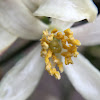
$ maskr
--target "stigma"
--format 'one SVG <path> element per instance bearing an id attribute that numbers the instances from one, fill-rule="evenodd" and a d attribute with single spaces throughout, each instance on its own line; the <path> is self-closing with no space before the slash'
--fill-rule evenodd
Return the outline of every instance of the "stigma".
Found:
<path id="1" fill-rule="evenodd" d="M 56 29 L 53 29 L 50 33 L 46 30 L 47 31 L 43 31 L 42 39 L 40 40 L 41 42 L 42 51 L 41 49 L 41 56 L 44 58 L 45 62 L 45 66 L 46 64 L 45 68 L 51 76 L 55 76 L 55 78 L 59 80 L 60 78 L 61 80 L 61 76 L 60 73 L 64 72 L 63 71 L 63 64 L 61 60 L 61 56 L 63 56 L 65 59 L 65 63 L 66 65 L 73 64 L 72 57 L 78 57 L 76 56 L 80 53 L 77 52 L 77 48 L 79 47 L 76 47 L 81 45 L 81 44 L 79 40 L 75 39 L 74 40 L 73 33 L 70 29 L 70 28 L 67 29 L 62 32 L 60 32 Z"/>

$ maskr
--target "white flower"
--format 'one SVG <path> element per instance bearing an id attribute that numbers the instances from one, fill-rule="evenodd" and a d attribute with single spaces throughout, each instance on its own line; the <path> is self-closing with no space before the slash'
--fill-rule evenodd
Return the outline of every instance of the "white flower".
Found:
<path id="1" fill-rule="evenodd" d="M 38 3 L 33 0 L 29 2 L 26 0 L 20 1 L 22 0 L 1 0 L 0 3 L 0 12 L 2 12 L 0 19 L 1 30 L 2 30 L 0 34 L 4 34 L 4 36 L 0 35 L 1 43 L 5 42 L 5 47 L 1 46 L 0 50 L 4 49 L 5 48 L 16 40 L 17 36 L 20 37 L 30 39 L 38 39 L 42 36 L 41 31 L 48 27 L 48 26 L 44 24 L 33 16 L 31 13 L 35 11 L 34 15 L 41 15 L 50 17 L 54 18 L 58 18 L 56 20 L 62 21 L 65 23 L 64 21 L 71 23 L 84 19 L 88 19 L 88 21 L 93 21 L 95 18 L 97 14 L 97 10 L 91 0 L 75 0 L 77 1 L 71 0 L 58 0 L 58 2 L 55 1 L 57 0 L 43 0 L 42 4 L 41 1 L 42 0 L 38 0 Z M 4 77 L 1 81 L 0 84 L 0 100 L 26 100 L 34 90 L 39 81 L 44 69 L 45 64 L 43 60 L 40 56 L 40 52 L 41 48 L 39 43 L 29 54 L 18 62 Z M 64 65 L 65 70 L 64 70 L 67 75 L 68 75 L 69 79 L 78 92 L 86 99 L 89 100 L 100 100 L 100 74 L 98 70 L 85 58 L 80 54 L 79 54 L 77 58 L 73 59 L 74 63 L 73 65 L 69 65 L 69 66 Z M 76 33 L 75 36 L 77 38 L 81 41 L 83 45 L 95 45 L 100 43 L 100 39 L 99 28 L 100 17 L 98 17 L 98 18 L 94 23 L 90 23 L 76 28 L 72 28 L 73 32 Z M 38 8 L 39 4 L 41 6 Z M 66 10 L 66 15 L 65 13 Z"/>

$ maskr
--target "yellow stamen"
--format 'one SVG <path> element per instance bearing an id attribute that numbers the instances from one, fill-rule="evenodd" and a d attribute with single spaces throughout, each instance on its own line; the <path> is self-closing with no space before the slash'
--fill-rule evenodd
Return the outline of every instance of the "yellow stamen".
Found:
<path id="1" fill-rule="evenodd" d="M 46 30 L 47 31 L 43 31 L 43 35 L 48 36 L 48 31 Z"/>
<path id="2" fill-rule="evenodd" d="M 48 49 L 49 47 L 49 46 L 46 42 L 42 42 L 44 43 L 41 43 L 43 49 Z"/>
<path id="3" fill-rule="evenodd" d="M 58 59 L 57 55 L 59 54 L 64 57 L 65 57 L 65 63 L 66 65 L 73 64 L 73 62 L 71 58 L 72 57 L 78 57 L 76 56 L 80 53 L 77 52 L 77 46 L 80 46 L 81 44 L 79 40 L 75 39 L 74 40 L 73 33 L 70 29 L 68 29 L 64 30 L 64 34 L 61 33 L 63 32 L 58 32 L 58 30 L 57 29 L 53 29 L 51 32 L 51 34 L 49 34 L 47 30 L 45 31 L 43 31 L 43 35 L 41 41 L 42 50 L 41 51 L 41 56 L 45 58 L 45 62 L 46 66 L 45 68 L 51 76 L 55 76 L 56 79 L 60 79 L 61 78 L 60 73 L 64 72 L 63 71 L 63 64 L 60 59 Z M 55 66 L 57 65 L 59 69 L 59 70 L 58 72 Z M 63 49 L 67 50 L 64 52 L 61 50 Z"/>
<path id="4" fill-rule="evenodd" d="M 44 49 L 42 49 L 41 52 L 41 56 L 45 57 L 47 53 L 48 52 Z"/>
<path id="5" fill-rule="evenodd" d="M 52 33 L 56 33 L 58 31 L 55 27 L 51 32 Z"/>
<path id="6" fill-rule="evenodd" d="M 64 30 L 65 36 L 69 37 L 72 36 L 73 36 L 73 32 L 68 28 L 69 29 Z"/>
<path id="7" fill-rule="evenodd" d="M 51 41 L 53 40 L 54 34 L 52 34 L 48 36 L 48 40 Z"/>

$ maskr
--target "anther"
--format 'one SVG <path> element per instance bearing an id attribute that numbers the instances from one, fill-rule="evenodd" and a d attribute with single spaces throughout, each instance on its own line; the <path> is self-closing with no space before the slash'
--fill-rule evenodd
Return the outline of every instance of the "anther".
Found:
<path id="1" fill-rule="evenodd" d="M 57 29 L 53 29 L 51 32 L 51 34 L 49 34 L 47 30 L 45 31 L 43 31 L 43 35 L 41 41 L 42 50 L 41 51 L 41 56 L 44 57 L 46 66 L 45 68 L 51 76 L 55 76 L 56 79 L 61 79 L 61 77 L 60 73 L 64 72 L 63 71 L 63 64 L 61 60 L 57 58 L 59 57 L 57 57 L 58 55 L 58 54 L 64 57 L 65 59 L 65 63 L 66 65 L 73 64 L 72 57 L 78 57 L 76 56 L 80 53 L 77 52 L 77 46 L 80 46 L 81 44 L 79 40 L 75 39 L 74 40 L 73 33 L 70 29 L 68 29 L 64 30 L 64 33 L 66 34 L 62 34 L 62 32 L 58 32 L 58 30 Z M 57 71 L 56 66 L 57 64 L 58 69 Z"/>

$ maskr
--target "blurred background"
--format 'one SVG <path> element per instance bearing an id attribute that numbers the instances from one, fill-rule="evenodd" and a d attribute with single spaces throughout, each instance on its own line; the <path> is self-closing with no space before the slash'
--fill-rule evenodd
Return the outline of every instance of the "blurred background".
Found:
<path id="1" fill-rule="evenodd" d="M 67 77 L 63 72 L 62 77 L 60 81 L 56 80 L 55 78 L 50 76 L 45 70 L 44 73 L 35 91 L 27 100 L 86 100 L 78 93 L 77 93 L 69 81 Z M 19 38 L 16 42 L 11 45 L 8 49 L 1 54 L 0 55 L 0 79 L 4 76 L 6 72 L 14 66 L 14 64 L 18 61 L 24 56 L 33 48 L 37 45 L 38 41 L 32 41 L 21 39 Z M 79 49 L 79 50 L 86 58 L 90 60 L 90 61 L 96 68 L 100 70 L 100 45 L 96 45 L 98 46 L 93 46 L 87 47 L 81 46 Z M 75 27 L 82 24 L 86 24 L 87 22 L 88 21 L 84 20 L 76 23 L 72 26 Z M 100 13 L 100 0 L 93 0 L 97 6 Z M 49 23 L 49 18 L 47 18 L 43 17 L 41 20 L 48 24 Z"/>

